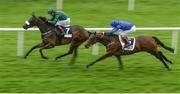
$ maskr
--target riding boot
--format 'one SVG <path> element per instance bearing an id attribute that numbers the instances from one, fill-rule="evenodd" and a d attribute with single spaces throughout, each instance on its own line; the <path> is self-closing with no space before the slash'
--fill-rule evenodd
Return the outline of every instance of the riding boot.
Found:
<path id="1" fill-rule="evenodd" d="M 64 28 L 60 25 L 58 25 L 58 29 L 60 29 L 61 33 L 62 36 L 66 34 L 65 33 Z"/>
<path id="2" fill-rule="evenodd" d="M 126 48 L 131 45 L 128 40 L 128 38 L 129 37 L 125 36 L 123 38 L 125 42 L 124 48 Z"/>

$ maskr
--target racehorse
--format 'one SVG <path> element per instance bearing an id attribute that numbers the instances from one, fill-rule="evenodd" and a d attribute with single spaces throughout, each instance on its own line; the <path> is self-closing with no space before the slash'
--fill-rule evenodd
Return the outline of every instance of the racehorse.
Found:
<path id="1" fill-rule="evenodd" d="M 141 36 L 135 37 L 135 45 L 133 50 L 131 51 L 129 51 L 122 49 L 121 44 L 119 41 L 119 39 L 118 35 L 104 35 L 104 33 L 95 33 L 91 34 L 85 45 L 86 48 L 88 48 L 90 47 L 97 42 L 99 42 L 105 46 L 106 48 L 106 53 L 99 58 L 92 62 L 86 66 L 88 68 L 93 65 L 97 62 L 102 60 L 108 57 L 115 56 L 117 59 L 119 64 L 119 68 L 123 69 L 123 64 L 121 60 L 121 56 L 124 55 L 128 55 L 139 52 L 144 51 L 148 53 L 149 53 L 154 56 L 161 61 L 168 70 L 170 70 L 169 66 L 167 65 L 165 61 L 166 61 L 171 64 L 172 64 L 172 61 L 171 61 L 165 57 L 165 56 L 162 52 L 157 49 L 158 44 L 159 45 L 169 51 L 173 53 L 174 51 L 175 50 L 169 47 L 168 47 L 161 42 L 157 37 L 151 36 Z"/>
<path id="2" fill-rule="evenodd" d="M 55 59 L 57 60 L 62 57 L 69 55 L 73 53 L 73 57 L 71 61 L 71 63 L 75 63 L 74 62 L 77 56 L 77 50 L 80 45 L 89 38 L 90 32 L 89 32 L 82 27 L 77 25 L 71 26 L 70 25 L 70 30 L 72 33 L 72 37 L 70 38 L 62 37 L 61 35 L 61 39 L 59 39 L 55 31 L 54 32 L 55 26 L 48 24 L 46 18 L 44 17 L 39 16 L 35 16 L 33 13 L 31 18 L 27 21 L 25 21 L 25 24 L 23 26 L 24 29 L 27 29 L 36 26 L 38 27 L 41 33 L 41 36 L 42 42 L 34 46 L 25 54 L 24 58 L 26 59 L 28 56 L 34 49 L 39 48 L 40 48 L 39 51 L 42 58 L 47 59 L 49 58 L 45 56 L 44 57 L 43 51 L 44 49 L 48 49 L 53 48 L 56 46 L 68 44 L 70 44 L 70 47 L 68 52 L 62 55 L 57 56 Z"/>

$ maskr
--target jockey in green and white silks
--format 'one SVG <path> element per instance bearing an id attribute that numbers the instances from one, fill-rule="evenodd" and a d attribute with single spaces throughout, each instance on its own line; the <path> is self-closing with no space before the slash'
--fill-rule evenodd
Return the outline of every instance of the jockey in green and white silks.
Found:
<path id="1" fill-rule="evenodd" d="M 48 10 L 48 14 L 52 16 L 52 18 L 47 22 L 56 26 L 63 31 L 64 31 L 62 27 L 69 27 L 70 25 L 70 19 L 67 14 L 61 11 L 56 11 L 52 8 L 49 8 Z"/>

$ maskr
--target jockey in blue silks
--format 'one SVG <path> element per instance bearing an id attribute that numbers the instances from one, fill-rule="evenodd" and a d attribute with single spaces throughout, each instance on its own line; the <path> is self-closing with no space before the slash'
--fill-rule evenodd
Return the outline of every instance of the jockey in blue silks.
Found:
<path id="1" fill-rule="evenodd" d="M 113 28 L 111 31 L 107 32 L 106 31 L 106 35 L 111 35 L 115 32 L 119 30 L 121 30 L 121 32 L 119 33 L 122 39 L 125 44 L 123 48 L 127 47 L 131 44 L 128 42 L 128 39 L 126 35 L 129 33 L 137 31 L 136 30 L 136 26 L 134 24 L 124 21 L 120 21 L 112 20 L 110 24 Z"/>

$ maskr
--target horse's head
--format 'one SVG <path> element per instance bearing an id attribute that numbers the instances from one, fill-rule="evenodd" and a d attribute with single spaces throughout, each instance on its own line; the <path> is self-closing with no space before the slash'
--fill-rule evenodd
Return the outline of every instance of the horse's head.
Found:
<path id="1" fill-rule="evenodd" d="M 97 42 L 99 42 L 97 41 L 103 37 L 103 34 L 94 32 L 95 33 L 91 33 L 91 34 L 85 45 L 85 48 L 88 48 L 95 44 Z"/>
<path id="2" fill-rule="evenodd" d="M 28 19 L 30 20 L 25 21 L 25 24 L 23 26 L 24 29 L 26 29 L 30 28 L 34 26 L 36 26 L 37 18 L 33 13 L 32 16 Z"/>

